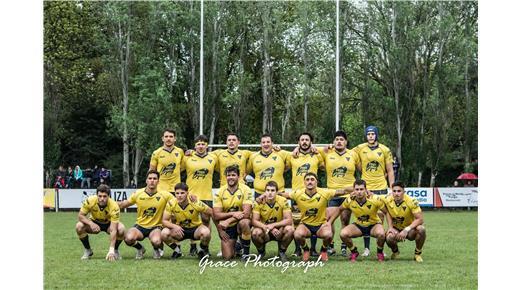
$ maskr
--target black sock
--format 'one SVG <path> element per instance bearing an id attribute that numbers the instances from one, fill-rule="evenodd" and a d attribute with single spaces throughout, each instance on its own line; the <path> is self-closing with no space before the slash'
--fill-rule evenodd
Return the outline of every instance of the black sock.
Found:
<path id="1" fill-rule="evenodd" d="M 322 245 L 321 249 L 319 250 L 322 252 L 326 252 L 327 250 L 327 248 Z"/>
<path id="2" fill-rule="evenodd" d="M 419 251 L 416 247 L 415 251 L 415 255 L 421 255 L 422 253 L 422 249 L 420 250 Z"/>
<path id="3" fill-rule="evenodd" d="M 88 235 L 84 236 L 86 237 L 80 238 L 80 240 L 82 243 L 85 249 L 91 249 L 89 241 L 89 237 Z"/>
<path id="4" fill-rule="evenodd" d="M 355 246 L 351 249 L 350 249 L 352 253 L 358 253 L 357 247 Z"/>
<path id="5" fill-rule="evenodd" d="M 201 242 L 200 247 L 201 249 L 206 252 L 209 250 L 209 245 L 203 245 Z"/>
<path id="6" fill-rule="evenodd" d="M 370 237 L 363 237 L 364 241 L 365 248 L 368 248 L 369 250 L 370 246 Z"/>
<path id="7" fill-rule="evenodd" d="M 393 253 L 395 253 L 399 252 L 398 246 L 394 246 L 396 247 L 393 249 L 391 249 Z"/>
<path id="8" fill-rule="evenodd" d="M 301 251 L 301 247 L 299 243 L 295 240 L 294 242 L 295 244 L 295 252 Z"/>
<path id="9" fill-rule="evenodd" d="M 342 243 L 341 245 L 341 249 L 346 249 L 347 247 L 345 243 Z"/>
<path id="10" fill-rule="evenodd" d="M 311 243 L 311 249 L 315 251 L 316 249 L 317 240 L 317 236 L 313 235 L 312 235 L 310 239 Z"/>
<path id="11" fill-rule="evenodd" d="M 377 253 L 383 253 L 383 247 L 379 248 L 381 247 L 377 247 Z"/>
<path id="12" fill-rule="evenodd" d="M 116 240 L 115 245 L 115 250 L 119 250 L 118 249 L 123 240 Z"/>
<path id="13" fill-rule="evenodd" d="M 280 246 L 279 248 L 279 252 L 281 253 L 285 253 L 286 251 L 286 249 Z"/>
<path id="14" fill-rule="evenodd" d="M 309 251 L 309 248 L 306 243 L 302 248 L 304 251 Z"/>
<path id="15" fill-rule="evenodd" d="M 259 254 L 265 254 L 265 245 L 262 246 L 258 248 L 257 249 Z"/>
<path id="16" fill-rule="evenodd" d="M 173 250 L 175 250 L 176 249 L 178 245 L 174 242 L 173 242 L 169 244 L 166 244 Z"/>
<path id="17" fill-rule="evenodd" d="M 139 250 L 143 248 L 141 244 L 138 242 L 136 242 L 132 247 L 137 248 L 135 249 Z"/>
<path id="18" fill-rule="evenodd" d="M 243 250 L 243 254 L 245 255 L 249 255 L 250 251 L 250 240 L 245 240 L 241 238 L 240 238 Z"/>
<path id="19" fill-rule="evenodd" d="M 328 247 L 328 248 L 333 249 L 334 247 L 334 243 L 331 243 Z"/>
<path id="20" fill-rule="evenodd" d="M 194 244 L 190 244 L 190 251 L 197 248 L 197 247 L 196 243 L 192 243 Z"/>

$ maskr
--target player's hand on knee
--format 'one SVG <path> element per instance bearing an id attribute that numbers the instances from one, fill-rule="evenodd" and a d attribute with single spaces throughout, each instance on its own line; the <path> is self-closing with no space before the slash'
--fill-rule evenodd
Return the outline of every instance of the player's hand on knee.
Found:
<path id="1" fill-rule="evenodd" d="M 172 232 L 175 234 L 173 235 L 180 236 L 182 239 L 184 235 L 183 229 L 179 226 L 175 225 L 172 230 Z"/>
<path id="2" fill-rule="evenodd" d="M 244 218 L 244 213 L 240 211 L 241 212 L 237 212 L 233 213 L 233 217 L 236 219 L 240 220 Z"/>
<path id="3" fill-rule="evenodd" d="M 275 237 L 275 238 L 279 239 L 281 236 L 281 231 L 276 228 L 273 228 L 271 231 L 271 232 Z"/>
<path id="4" fill-rule="evenodd" d="M 95 224 L 91 225 L 91 229 L 93 233 L 98 233 L 100 232 L 100 228 L 97 224 L 93 223 Z"/>
<path id="5" fill-rule="evenodd" d="M 219 230 L 218 233 L 219 231 L 219 235 L 222 241 L 227 242 L 229 239 L 229 235 L 223 230 Z"/>
<path id="6" fill-rule="evenodd" d="M 397 236 L 397 240 L 400 241 L 404 241 L 406 239 L 408 232 L 404 230 L 400 232 Z"/>

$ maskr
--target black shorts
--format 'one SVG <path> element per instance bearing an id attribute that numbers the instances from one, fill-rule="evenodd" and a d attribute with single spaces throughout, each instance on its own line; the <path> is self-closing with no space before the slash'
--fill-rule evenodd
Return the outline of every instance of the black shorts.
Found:
<path id="1" fill-rule="evenodd" d="M 237 240 L 238 236 L 238 224 L 231 226 L 225 229 L 225 231 L 229 237 L 229 238 L 233 240 Z"/>
<path id="2" fill-rule="evenodd" d="M 194 234 L 198 227 L 190 228 L 186 228 L 182 227 L 184 235 L 182 240 L 188 239 L 195 240 L 194 235 Z"/>
<path id="3" fill-rule="evenodd" d="M 371 190 L 371 192 L 375 195 L 387 195 L 388 193 L 387 189 L 382 189 L 384 190 Z"/>
<path id="4" fill-rule="evenodd" d="M 328 201 L 328 207 L 338 207 L 344 202 L 345 198 L 346 197 L 335 197 Z"/>
<path id="5" fill-rule="evenodd" d="M 211 208 L 213 208 L 213 201 L 211 200 L 200 200 Z"/>
<path id="6" fill-rule="evenodd" d="M 108 233 L 108 230 L 110 226 L 110 223 L 101 223 L 94 220 L 92 220 L 94 223 L 100 227 L 100 231 L 103 231 Z"/>
<path id="7" fill-rule="evenodd" d="M 370 237 L 370 234 L 371 230 L 375 225 L 376 224 L 372 225 L 366 227 L 358 225 L 359 224 L 354 223 L 362 233 L 363 237 Z"/>
<path id="8" fill-rule="evenodd" d="M 162 230 L 162 226 L 155 226 L 151 228 L 145 228 L 135 223 L 133 227 L 140 231 L 143 235 L 144 238 L 147 238 L 153 230 L 158 229 Z"/>
<path id="9" fill-rule="evenodd" d="M 311 232 L 311 236 L 317 236 L 317 231 L 321 228 L 321 224 L 320 226 L 314 226 L 303 223 L 309 230 Z"/>

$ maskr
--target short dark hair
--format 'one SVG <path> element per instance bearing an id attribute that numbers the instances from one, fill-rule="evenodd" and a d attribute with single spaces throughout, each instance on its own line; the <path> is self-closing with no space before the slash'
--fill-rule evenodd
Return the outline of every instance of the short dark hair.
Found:
<path id="1" fill-rule="evenodd" d="M 262 134 L 261 139 L 266 138 L 264 137 L 269 137 L 271 140 L 272 142 L 272 138 L 271 134 L 267 133 L 263 133 L 265 134 Z"/>
<path id="2" fill-rule="evenodd" d="M 173 133 L 174 137 L 176 134 L 176 133 L 173 129 L 169 128 L 165 128 L 163 131 L 163 136 L 165 132 Z"/>
<path id="3" fill-rule="evenodd" d="M 177 183 L 174 188 L 174 190 L 176 190 L 180 189 L 186 191 L 188 191 L 189 188 L 187 184 L 183 182 L 179 182 L 181 183 Z"/>
<path id="4" fill-rule="evenodd" d="M 226 167 L 225 171 L 225 175 L 227 175 L 232 172 L 234 172 L 238 175 L 240 175 L 240 171 L 238 166 L 236 165 L 231 165 L 227 167 Z"/>
<path id="5" fill-rule="evenodd" d="M 209 141 L 208 137 L 204 135 L 200 135 L 195 138 L 195 143 L 202 141 L 208 143 Z"/>
<path id="6" fill-rule="evenodd" d="M 152 170 L 154 169 L 150 170 L 149 170 L 146 175 L 146 178 L 148 178 L 150 174 L 156 174 L 159 180 L 160 176 L 160 175 L 158 171 L 156 170 Z"/>
<path id="7" fill-rule="evenodd" d="M 347 139 L 347 135 L 345 131 L 341 130 L 339 130 L 335 132 L 334 137 L 335 138 L 339 136 L 339 137 L 343 137 L 343 138 Z"/>
<path id="8" fill-rule="evenodd" d="M 297 141 L 299 141 L 301 137 L 301 136 L 305 135 L 309 136 L 309 137 L 312 143 L 314 140 L 313 136 L 312 134 L 307 132 L 302 132 L 304 133 L 301 133 L 298 137 Z"/>
<path id="9" fill-rule="evenodd" d="M 366 184 L 365 180 L 361 179 L 357 179 L 357 181 L 356 179 L 353 185 L 355 187 L 357 185 L 363 185 L 366 190 Z"/>
<path id="10" fill-rule="evenodd" d="M 111 190 L 109 186 L 105 184 L 101 184 L 97 187 L 96 192 L 96 196 L 97 194 L 97 193 L 101 192 L 106 193 L 110 196 L 111 192 Z"/>
<path id="11" fill-rule="evenodd" d="M 234 136 L 239 140 L 240 140 L 239 136 L 235 133 L 233 132 L 229 132 L 226 136 L 226 141 L 229 136 Z"/>
<path id="12" fill-rule="evenodd" d="M 317 179 L 318 179 L 317 175 L 313 172 L 309 172 L 305 174 L 304 178 L 305 180 L 308 176 L 312 176 L 316 178 Z"/>
<path id="13" fill-rule="evenodd" d="M 277 192 L 279 188 L 277 182 L 272 180 L 268 182 L 267 182 L 265 186 L 265 188 L 266 190 L 268 186 L 271 187 L 275 187 L 275 188 Z"/>
<path id="14" fill-rule="evenodd" d="M 401 187 L 401 188 L 405 189 L 405 186 L 403 182 L 399 181 L 395 181 L 392 185 L 392 188 L 396 186 Z"/>

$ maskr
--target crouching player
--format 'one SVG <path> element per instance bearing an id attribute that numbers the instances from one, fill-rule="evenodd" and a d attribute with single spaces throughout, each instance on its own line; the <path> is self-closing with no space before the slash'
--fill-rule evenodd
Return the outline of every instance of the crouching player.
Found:
<path id="1" fill-rule="evenodd" d="M 201 216 L 204 214 L 210 217 L 212 216 L 212 209 L 200 200 L 193 202 L 188 198 L 188 186 L 184 183 L 177 183 L 174 189 L 175 198 L 170 200 L 167 205 L 163 214 L 162 222 L 164 227 L 161 233 L 161 237 L 164 243 L 171 247 L 174 251 L 171 258 L 175 259 L 182 256 L 176 243 L 186 239 L 195 240 L 200 240 L 200 250 L 196 253 L 201 260 L 209 251 L 208 247 L 211 237 L 210 229 L 202 223 Z"/>
<path id="2" fill-rule="evenodd" d="M 221 187 L 218 192 L 214 197 L 213 204 L 213 217 L 217 227 L 218 232 L 221 239 L 221 245 L 222 257 L 227 260 L 232 259 L 235 255 L 235 244 L 240 233 L 240 238 L 243 249 L 242 259 L 245 260 L 249 254 L 251 235 L 251 220 L 250 220 L 252 205 L 252 192 L 250 188 L 244 184 L 239 182 L 239 168 L 235 164 L 226 168 L 225 172 L 227 184 Z"/>
<path id="3" fill-rule="evenodd" d="M 368 197 L 367 194 L 366 184 L 364 180 L 356 180 L 354 183 L 354 192 L 349 196 L 345 200 L 340 207 L 340 211 L 347 210 L 352 212 L 355 217 L 355 221 L 342 229 L 340 236 L 342 240 L 351 251 L 350 260 L 354 263 L 359 255 L 357 248 L 353 243 L 352 238 L 371 236 L 377 239 L 377 261 L 384 262 L 384 256 L 383 249 L 385 241 L 385 234 L 382 222 L 378 215 L 379 209 L 386 214 L 385 204 L 382 198 L 376 195 Z"/>
<path id="4" fill-rule="evenodd" d="M 405 189 L 403 183 L 399 182 L 395 182 L 392 186 L 392 194 L 384 199 L 388 213 L 386 215 L 389 226 L 386 235 L 386 240 L 387 244 L 392 251 L 391 259 L 397 259 L 399 255 L 399 251 L 397 243 L 407 239 L 412 241 L 415 240 L 416 246 L 414 259 L 418 262 L 424 262 L 421 256 L 423 247 L 426 237 L 426 231 L 423 225 L 423 215 L 420 207 L 418 201 L 405 194 Z"/>
<path id="5" fill-rule="evenodd" d="M 287 261 L 286 251 L 293 238 L 294 230 L 292 219 L 292 213 L 288 201 L 283 197 L 277 195 L 278 185 L 275 181 L 270 181 L 265 185 L 264 201 L 261 203 L 255 203 L 253 209 L 253 215 L 252 224 L 254 228 L 252 232 L 252 239 L 261 257 L 265 256 L 265 245 L 270 241 L 278 241 L 278 254 L 281 261 Z"/>
<path id="6" fill-rule="evenodd" d="M 109 251 L 106 257 L 107 260 L 112 261 L 117 259 L 121 259 L 118 249 L 124 238 L 125 229 L 123 224 L 119 222 L 120 210 L 118 204 L 110 198 L 110 187 L 103 184 L 97 187 L 96 195 L 88 197 L 83 203 L 78 216 L 78 222 L 76 225 L 76 232 L 85 249 L 84 254 L 80 259 L 84 260 L 88 259 L 94 254 L 90 246 L 88 234 L 97 234 L 102 230 L 110 235 L 110 242 Z M 90 218 L 86 217 L 90 212 Z"/>

